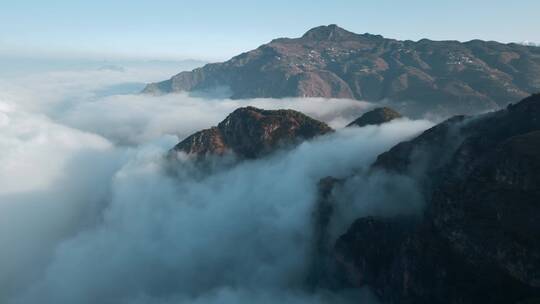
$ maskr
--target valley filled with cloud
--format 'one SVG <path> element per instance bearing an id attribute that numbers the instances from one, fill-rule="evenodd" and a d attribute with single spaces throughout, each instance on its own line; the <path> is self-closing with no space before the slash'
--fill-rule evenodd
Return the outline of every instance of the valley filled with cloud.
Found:
<path id="1" fill-rule="evenodd" d="M 265 303 L 349 303 L 350 292 L 305 288 L 313 241 L 313 215 L 318 193 L 317 182 L 326 176 L 345 177 L 357 174 L 347 186 L 361 194 L 333 219 L 331 236 L 336 239 L 359 216 L 419 212 L 422 207 L 422 198 L 413 181 L 385 174 L 364 174 L 378 155 L 399 142 L 411 138 L 433 125 L 431 121 L 400 119 L 378 126 L 342 128 L 374 105 L 365 102 L 343 99 L 306 98 L 237 100 L 194 96 L 186 93 L 155 96 L 138 94 L 142 84 L 171 76 L 177 68 L 128 66 L 119 68 L 35 71 L 0 80 L 0 249 L 0 303 Z M 265 109 L 294 109 L 327 123 L 338 131 L 255 160 L 242 161 L 230 166 L 220 166 L 218 160 L 209 174 L 186 157 L 172 162 L 165 157 L 174 145 L 192 133 L 215 125 L 236 109 L 249 105 Z M 365 301 L 374 301 L 368 291 L 361 291 Z M 407 197 L 397 205 L 395 197 Z"/>

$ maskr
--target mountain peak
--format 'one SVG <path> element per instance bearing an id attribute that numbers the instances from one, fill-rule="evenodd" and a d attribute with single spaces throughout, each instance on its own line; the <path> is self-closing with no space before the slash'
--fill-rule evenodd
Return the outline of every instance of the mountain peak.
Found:
<path id="1" fill-rule="evenodd" d="M 317 136 L 333 132 L 329 126 L 294 110 L 264 110 L 249 106 L 237 109 L 215 127 L 200 131 L 188 137 L 175 146 L 173 150 L 200 156 L 208 154 L 220 155 L 231 152 L 242 158 L 252 159 L 269 153 L 279 148 L 296 144 L 302 140 L 310 139 Z"/>
<path id="2" fill-rule="evenodd" d="M 404 117 L 399 113 L 391 108 L 385 107 L 380 107 L 365 113 L 360 117 L 354 121 L 350 123 L 347 127 L 353 127 L 351 126 L 361 127 L 369 125 L 379 125 L 390 121 L 396 119 Z"/>
<path id="3" fill-rule="evenodd" d="M 357 34 L 348 31 L 342 28 L 335 24 L 331 24 L 326 26 L 320 26 L 310 29 L 301 37 L 306 39 L 321 40 L 340 40 L 355 37 Z"/>

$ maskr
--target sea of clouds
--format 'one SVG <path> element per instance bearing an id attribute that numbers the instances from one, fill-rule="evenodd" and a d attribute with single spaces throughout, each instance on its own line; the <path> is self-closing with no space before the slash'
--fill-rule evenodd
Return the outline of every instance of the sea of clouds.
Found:
<path id="1" fill-rule="evenodd" d="M 430 121 L 401 119 L 379 126 L 342 129 L 346 124 L 374 106 L 366 102 L 308 98 L 237 100 L 195 97 L 185 93 L 160 96 L 139 95 L 141 84 L 171 77 L 174 67 L 159 68 L 139 66 L 132 67 L 29 72 L 16 77 L 0 76 L 0 249 L 0 303 L 277 303 L 371 303 L 376 300 L 366 291 L 314 291 L 304 288 L 312 243 L 313 214 L 317 195 L 317 182 L 326 176 L 347 177 L 356 172 L 353 187 L 359 194 L 338 211 L 333 237 L 338 237 L 355 218 L 363 215 L 408 212 L 421 208 L 421 197 L 412 181 L 384 174 L 362 175 L 378 155 L 404 139 L 409 139 L 432 125 Z M 172 165 L 163 156 L 180 140 L 195 131 L 215 125 L 235 109 L 247 105 L 268 109 L 292 108 L 326 122 L 339 131 L 257 160 L 247 161 L 222 168 L 209 175 L 194 173 L 186 159 Z M 176 166 L 176 174 L 171 174 L 170 166 Z M 408 197 L 406 204 L 396 199 Z"/>

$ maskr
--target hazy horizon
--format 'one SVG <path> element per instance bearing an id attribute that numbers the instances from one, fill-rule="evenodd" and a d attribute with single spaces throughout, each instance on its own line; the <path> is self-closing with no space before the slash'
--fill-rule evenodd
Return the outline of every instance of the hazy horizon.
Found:
<path id="1" fill-rule="evenodd" d="M 22 1 L 4 3 L 0 16 L 0 56 L 7 57 L 72 58 L 113 59 L 117 58 L 178 60 L 193 59 L 208 61 L 220 61 L 256 47 L 278 37 L 298 37 L 311 28 L 319 25 L 336 24 L 352 32 L 379 34 L 389 38 L 404 40 L 418 40 L 424 38 L 435 40 L 454 40 L 465 41 L 477 39 L 505 42 L 540 42 L 540 21 L 535 15 L 540 9 L 540 2 L 527 0 L 511 6 L 502 1 L 476 1 L 472 3 L 462 0 L 444 3 L 419 0 L 396 4 L 389 1 L 365 1 L 358 3 L 339 1 L 329 3 L 306 1 L 285 2 L 280 0 L 271 2 L 259 3 L 237 0 L 224 3 L 208 1 L 188 2 L 164 0 L 151 2 L 137 1 L 116 1 L 112 3 L 102 0 L 91 2 L 59 0 L 54 2 Z M 285 3 L 288 9 L 282 10 Z"/>

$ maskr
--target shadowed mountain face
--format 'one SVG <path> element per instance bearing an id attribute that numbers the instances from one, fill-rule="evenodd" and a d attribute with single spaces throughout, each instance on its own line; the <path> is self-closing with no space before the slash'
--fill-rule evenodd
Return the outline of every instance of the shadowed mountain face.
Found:
<path id="1" fill-rule="evenodd" d="M 525 303 L 540 298 L 540 95 L 534 95 L 504 110 L 474 117 L 456 117 L 439 124 L 411 141 L 401 143 L 379 157 L 372 168 L 413 176 L 423 185 L 427 205 L 423 215 L 416 219 L 398 217 L 386 218 L 359 218 L 337 242 L 335 249 L 340 264 L 344 266 L 350 284 L 355 286 L 370 285 L 384 299 L 393 303 Z"/>
<path id="2" fill-rule="evenodd" d="M 313 214 L 314 250 L 310 269 L 306 281 L 310 287 L 343 288 L 369 286 L 386 303 L 429 303 L 462 304 L 485 303 L 535 303 L 540 295 L 540 93 L 499 111 L 475 116 L 456 116 L 433 127 L 412 140 L 400 143 L 378 157 L 372 167 L 372 174 L 377 170 L 413 177 L 421 187 L 427 204 L 423 213 L 415 215 L 358 218 L 334 244 L 328 234 L 329 224 L 333 218 L 341 187 L 347 183 L 347 179 L 324 178 L 319 185 L 320 195 Z M 334 131 L 325 124 L 292 110 L 267 111 L 251 107 L 237 109 L 215 127 L 195 133 L 178 144 L 173 150 L 198 156 L 232 154 L 244 159 L 254 159 L 265 155 L 281 147 L 286 147 Z M 367 113 L 358 119 L 362 125 L 383 123 L 401 116 L 391 109 L 379 108 Z"/>
<path id="3" fill-rule="evenodd" d="M 335 25 L 313 28 L 300 38 L 280 38 L 251 51 L 239 55 L 226 62 L 207 65 L 189 72 L 183 72 L 166 81 L 150 84 L 144 89 L 145 93 L 164 93 L 184 91 L 210 91 L 224 87 L 230 88 L 233 99 L 263 97 L 322 97 L 345 98 L 388 103 L 406 115 L 417 116 L 432 112 L 438 115 L 467 114 L 493 109 L 519 100 L 532 93 L 540 91 L 540 48 L 515 44 L 505 44 L 475 40 L 470 42 L 421 40 L 417 42 L 387 39 L 377 35 L 351 33 Z"/>
<path id="4" fill-rule="evenodd" d="M 361 127 L 369 125 L 379 125 L 402 117 L 402 115 L 394 110 L 387 107 L 381 107 L 383 108 L 378 108 L 365 113 L 360 117 L 349 124 L 347 127 L 353 127 L 351 126 Z"/>
<path id="5" fill-rule="evenodd" d="M 238 108 L 216 127 L 200 131 L 188 137 L 174 147 L 173 150 L 201 156 L 209 154 L 220 155 L 231 152 L 242 158 L 255 158 L 270 152 L 276 148 L 283 147 L 300 142 L 301 140 L 310 139 L 316 136 L 334 132 L 331 128 L 324 123 L 311 118 L 299 112 L 291 110 L 264 110 L 253 107 Z"/>

